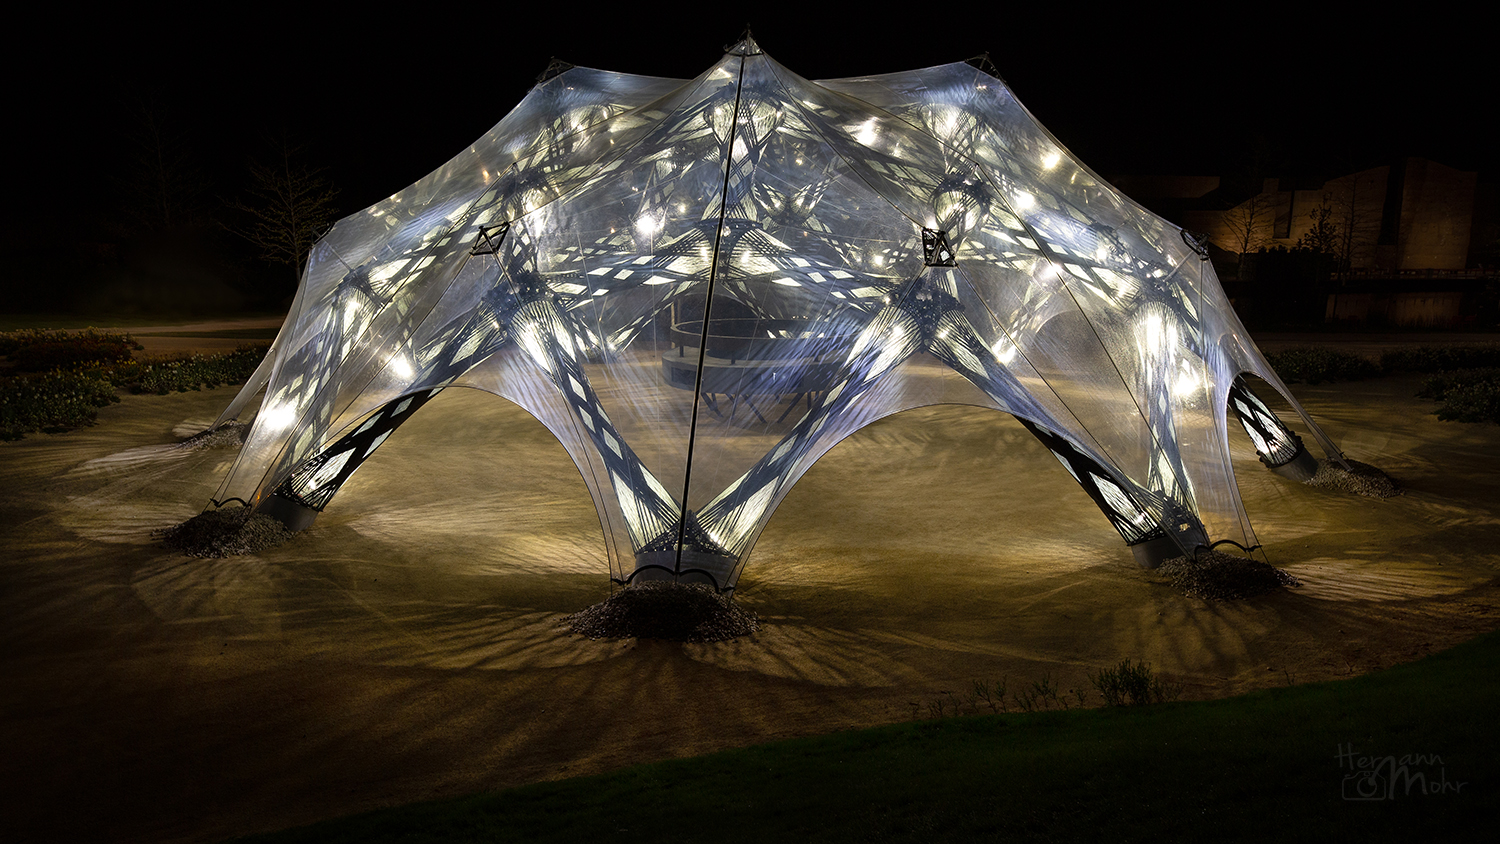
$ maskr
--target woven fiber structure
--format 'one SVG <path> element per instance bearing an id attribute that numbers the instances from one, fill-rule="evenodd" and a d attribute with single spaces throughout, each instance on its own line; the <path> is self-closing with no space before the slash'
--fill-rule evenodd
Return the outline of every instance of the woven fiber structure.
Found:
<path id="1" fill-rule="evenodd" d="M 214 501 L 237 499 L 296 528 L 305 527 L 392 432 L 442 389 L 475 387 L 517 402 L 552 430 L 578 466 L 601 517 L 614 580 L 674 579 L 732 590 L 760 532 L 788 490 L 822 454 L 863 425 L 901 410 L 944 402 L 987 406 L 1016 416 L 1058 459 L 1145 565 L 1224 542 L 1257 545 L 1233 478 L 1227 432 L 1231 414 L 1246 428 L 1267 466 L 1302 480 L 1314 462 L 1295 435 L 1249 390 L 1246 373 L 1280 391 L 1330 458 L 1341 455 L 1297 404 L 1246 334 L 1195 238 L 1125 198 L 1077 160 L 1029 114 L 1001 79 L 968 62 L 877 76 L 810 82 L 770 59 L 748 35 L 698 78 L 678 80 L 555 67 L 500 124 L 425 179 L 336 225 L 315 247 L 290 313 L 264 364 L 219 420 L 238 418 L 265 389 L 248 438 Z"/>

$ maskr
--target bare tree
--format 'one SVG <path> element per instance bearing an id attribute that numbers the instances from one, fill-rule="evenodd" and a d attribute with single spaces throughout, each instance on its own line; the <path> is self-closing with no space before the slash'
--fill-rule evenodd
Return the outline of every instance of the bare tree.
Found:
<path id="1" fill-rule="evenodd" d="M 1296 247 L 1337 258 L 1339 254 L 1339 248 L 1345 240 L 1344 232 L 1340 224 L 1341 216 L 1328 194 L 1324 194 L 1321 203 L 1309 212 L 1311 226 L 1299 237 Z"/>
<path id="2" fill-rule="evenodd" d="M 1228 234 L 1226 247 L 1238 254 L 1242 263 L 1246 254 L 1252 253 L 1271 242 L 1275 209 L 1274 197 L 1265 193 L 1258 193 L 1248 200 L 1225 211 L 1221 217 L 1222 225 Z"/>
<path id="3" fill-rule="evenodd" d="M 312 166 L 302 161 L 303 149 L 283 138 L 277 142 L 278 151 L 270 161 L 255 161 L 249 165 L 250 183 L 247 200 L 229 202 L 230 206 L 240 211 L 246 222 L 233 230 L 259 248 L 265 261 L 288 265 L 299 280 L 309 252 L 317 237 L 333 222 L 337 215 L 334 199 L 338 191 L 322 176 L 323 169 Z"/>
<path id="4" fill-rule="evenodd" d="M 1222 181 L 1221 193 L 1226 198 L 1249 197 L 1222 212 L 1216 230 L 1220 247 L 1238 255 L 1238 266 L 1242 271 L 1246 265 L 1246 256 L 1270 246 L 1274 240 L 1278 197 L 1273 188 L 1278 182 L 1266 177 L 1278 169 L 1277 155 L 1263 134 L 1255 133 L 1250 139 L 1250 143 L 1239 155 Z"/>
<path id="5" fill-rule="evenodd" d="M 1374 257 L 1371 251 L 1377 243 L 1383 209 L 1378 205 L 1373 205 L 1371 200 L 1383 200 L 1386 186 L 1373 183 L 1367 173 L 1350 176 L 1335 204 L 1339 217 L 1339 237 L 1335 252 L 1338 264 L 1338 272 L 1346 279 L 1358 259 L 1370 260 Z"/>
<path id="6" fill-rule="evenodd" d="M 1321 202 L 1308 215 L 1313 226 L 1299 238 L 1297 245 L 1329 256 L 1332 260 L 1332 271 L 1336 278 L 1346 279 L 1354 266 L 1362 265 L 1373 257 L 1371 252 L 1377 241 L 1382 210 L 1377 202 L 1383 195 L 1383 185 L 1379 184 L 1377 174 L 1367 171 L 1327 183 Z"/>
<path id="7" fill-rule="evenodd" d="M 173 126 L 163 106 L 154 99 L 143 98 L 133 106 L 133 119 L 120 137 L 126 158 L 115 177 L 120 190 L 122 216 L 132 231 L 156 232 L 175 227 L 197 225 L 206 221 L 205 198 L 209 184 L 194 140 L 187 131 Z"/>

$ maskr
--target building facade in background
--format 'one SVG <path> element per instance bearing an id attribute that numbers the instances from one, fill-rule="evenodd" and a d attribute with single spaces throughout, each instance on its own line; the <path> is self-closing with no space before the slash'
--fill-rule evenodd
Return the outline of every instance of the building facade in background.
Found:
<path id="1" fill-rule="evenodd" d="M 1305 293 L 1301 310 L 1329 321 L 1373 322 L 1404 326 L 1463 327 L 1481 318 L 1496 274 L 1494 266 L 1485 267 L 1484 252 L 1492 239 L 1478 210 L 1478 174 L 1414 156 L 1317 183 L 1267 177 L 1257 185 L 1234 184 L 1217 176 L 1121 176 L 1112 181 L 1124 191 L 1188 229 L 1205 232 L 1215 250 L 1215 261 L 1234 301 L 1248 319 L 1262 323 L 1272 293 L 1286 301 L 1286 293 Z"/>

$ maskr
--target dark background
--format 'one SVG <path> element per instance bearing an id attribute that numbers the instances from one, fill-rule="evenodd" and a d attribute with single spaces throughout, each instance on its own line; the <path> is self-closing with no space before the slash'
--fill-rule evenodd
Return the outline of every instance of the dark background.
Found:
<path id="1" fill-rule="evenodd" d="M 793 71 L 813 79 L 881 73 L 959 61 L 986 52 L 1023 103 L 1072 151 L 1100 174 L 1269 174 L 1317 180 L 1415 155 L 1487 177 L 1494 158 L 1496 69 L 1481 25 L 1432 5 L 1402 10 L 1406 18 L 1263 9 L 1150 10 L 1102 15 L 1062 4 L 905 6 L 895 15 L 870 7 L 839 13 L 742 8 L 731 12 L 641 4 L 591 13 L 576 5 L 411 6 L 390 14 L 365 7 L 279 14 L 261 8 L 217 7 L 186 17 L 162 13 L 50 14 L 40 23 L 13 24 L 5 59 L 12 104 L 10 191 L 1 248 L 11 256 L 2 283 L 8 310 L 274 309 L 295 286 L 290 270 L 264 264 L 222 224 L 235 225 L 225 201 L 244 196 L 248 161 L 268 158 L 284 136 L 338 188 L 338 214 L 350 214 L 406 186 L 446 161 L 505 115 L 554 56 L 580 66 L 689 79 L 716 62 L 748 24 L 766 53 Z M 142 221 L 140 168 L 145 125 L 155 124 L 182 180 L 180 218 L 168 226 Z"/>

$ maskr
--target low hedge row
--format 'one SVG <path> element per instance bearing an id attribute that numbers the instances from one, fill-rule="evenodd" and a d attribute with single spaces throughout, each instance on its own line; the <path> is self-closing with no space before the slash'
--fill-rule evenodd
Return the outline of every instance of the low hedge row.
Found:
<path id="1" fill-rule="evenodd" d="M 20 329 L 0 333 L 0 356 L 10 357 L 15 362 L 17 354 L 29 348 L 39 346 L 89 348 L 112 346 L 124 346 L 135 351 L 142 348 L 130 334 L 98 329 L 90 327 L 81 331 L 73 331 L 58 329 Z M 79 358 L 83 360 L 91 360 L 94 358 Z"/>
<path id="2" fill-rule="evenodd" d="M 97 408 L 117 400 L 115 388 L 158 395 L 246 382 L 267 351 L 264 346 L 245 346 L 225 355 L 195 355 L 182 359 L 135 361 L 129 355 L 142 347 L 129 335 L 90 329 L 80 332 L 33 330 L 0 332 L 0 355 L 8 356 L 20 375 L 0 380 L 0 439 L 13 440 L 31 432 L 65 430 L 93 423 Z M 1500 344 L 1399 349 L 1384 353 L 1379 363 L 1353 353 L 1318 347 L 1296 348 L 1267 355 L 1267 359 L 1284 381 L 1316 383 L 1359 379 L 1401 372 L 1439 373 L 1428 379 L 1419 395 L 1439 400 L 1438 416 L 1444 420 L 1500 422 Z"/>
<path id="3" fill-rule="evenodd" d="M 1319 347 L 1294 348 L 1266 355 L 1267 359 L 1280 377 L 1288 383 L 1302 382 L 1311 383 L 1357 380 L 1367 377 L 1405 373 L 1427 373 L 1500 367 L 1500 344 L 1476 344 L 1453 346 L 1427 346 L 1397 349 L 1383 353 L 1378 362 L 1354 353 Z"/>
<path id="4" fill-rule="evenodd" d="M 1279 376 L 1287 383 L 1305 382 L 1311 384 L 1326 382 L 1357 380 L 1380 375 L 1380 367 L 1368 358 L 1348 352 L 1318 347 L 1291 349 L 1266 355 L 1267 360 Z"/>
<path id="5" fill-rule="evenodd" d="M 1440 419 L 1465 422 L 1500 422 L 1500 366 L 1441 372 L 1426 379 L 1418 395 L 1440 401 L 1437 413 Z"/>
<path id="6" fill-rule="evenodd" d="M 253 373 L 265 355 L 267 346 L 242 346 L 232 353 L 217 355 L 193 355 L 187 358 L 129 363 L 116 368 L 116 383 L 134 393 L 148 393 L 162 395 L 175 391 L 182 392 L 245 382 Z"/>
<path id="7" fill-rule="evenodd" d="M 1380 362 L 1382 370 L 1389 374 L 1404 372 L 1428 373 L 1455 370 L 1500 367 L 1500 344 L 1405 348 L 1388 351 L 1382 354 Z"/>
<path id="8" fill-rule="evenodd" d="M 0 333 L 0 353 L 8 356 L 19 374 L 0 379 L 0 440 L 15 440 L 37 431 L 57 432 L 89 425 L 95 421 L 98 408 L 119 400 L 117 389 L 137 393 L 164 394 L 246 382 L 265 355 L 265 346 L 246 346 L 224 355 L 194 355 L 189 358 L 137 361 L 130 358 L 131 350 L 141 348 L 130 336 L 89 329 L 83 332 L 42 331 L 30 330 Z M 50 364 L 50 371 L 34 372 L 42 364 Z"/>
<path id="9" fill-rule="evenodd" d="M 0 440 L 15 440 L 35 431 L 62 431 L 93 424 L 98 408 L 120 401 L 110 380 L 81 372 L 54 371 L 46 374 L 0 379 Z"/>
<path id="10" fill-rule="evenodd" d="M 1267 359 L 1283 380 L 1290 383 L 1356 380 L 1367 377 L 1405 373 L 1432 373 L 1417 395 L 1438 401 L 1437 415 L 1444 420 L 1471 422 L 1500 422 L 1500 344 L 1405 348 L 1385 352 L 1378 363 L 1356 354 L 1323 348 L 1295 348 L 1267 355 Z"/>

